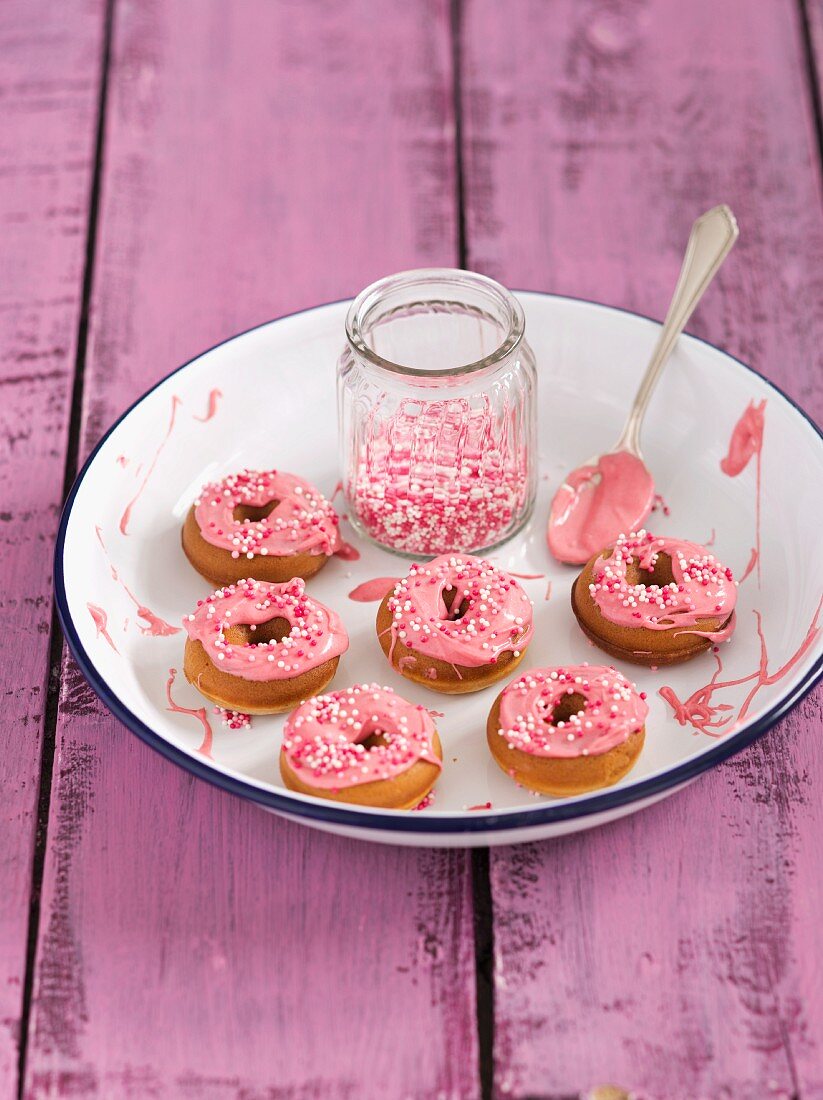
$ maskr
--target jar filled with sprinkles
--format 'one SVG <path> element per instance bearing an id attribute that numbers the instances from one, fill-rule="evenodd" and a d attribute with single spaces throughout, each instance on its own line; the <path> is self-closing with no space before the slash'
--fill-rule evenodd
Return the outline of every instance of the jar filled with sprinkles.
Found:
<path id="1" fill-rule="evenodd" d="M 358 532 L 386 549 L 415 558 L 453 552 L 476 553 L 496 547 L 520 529 L 532 513 L 536 483 L 536 374 L 534 357 L 524 337 L 524 313 L 518 300 L 501 285 L 479 274 L 453 269 L 425 269 L 396 274 L 367 287 L 353 302 L 346 319 L 346 344 L 338 364 L 338 411 L 343 485 L 350 520 Z"/>

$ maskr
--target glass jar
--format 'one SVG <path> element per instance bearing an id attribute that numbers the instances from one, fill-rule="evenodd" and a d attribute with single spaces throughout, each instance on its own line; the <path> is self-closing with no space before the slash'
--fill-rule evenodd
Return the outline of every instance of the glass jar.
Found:
<path id="1" fill-rule="evenodd" d="M 412 557 L 488 550 L 514 535 L 528 519 L 534 503 L 536 480 L 536 374 L 534 357 L 524 337 L 524 315 L 521 305 L 503 286 L 479 274 L 453 269 L 422 269 L 393 275 L 368 286 L 354 301 L 346 317 L 347 344 L 338 363 L 338 414 L 343 486 L 350 520 L 360 534 L 389 550 Z"/>

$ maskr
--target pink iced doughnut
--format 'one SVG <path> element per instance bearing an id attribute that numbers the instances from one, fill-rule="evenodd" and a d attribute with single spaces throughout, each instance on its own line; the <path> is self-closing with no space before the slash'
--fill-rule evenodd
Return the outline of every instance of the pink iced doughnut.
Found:
<path id="1" fill-rule="evenodd" d="M 311 484 L 295 475 L 278 470 L 262 471 L 244 470 L 204 486 L 188 514 L 183 530 L 183 548 L 195 568 L 214 583 L 229 583 L 251 575 L 263 580 L 280 581 L 296 576 L 309 577 L 319 570 L 343 545 L 339 530 L 339 519 L 330 502 Z"/>
<path id="2" fill-rule="evenodd" d="M 390 662 L 402 675 L 439 691 L 460 692 L 477 690 L 503 677 L 522 657 L 533 635 L 533 609 L 528 597 L 515 579 L 485 560 L 468 555 L 443 555 L 425 564 L 415 564 L 382 603 L 377 618 L 378 638 Z"/>
<path id="3" fill-rule="evenodd" d="M 441 769 L 442 752 L 434 722 L 428 710 L 410 703 L 387 688 L 372 684 L 365 684 L 306 700 L 288 717 L 284 730 L 280 762 L 282 779 L 290 789 L 332 799 L 388 808 L 407 809 L 418 805 L 431 789 Z"/>
<path id="4" fill-rule="evenodd" d="M 612 667 L 585 665 L 538 669 L 525 673 L 509 684 L 494 702 L 487 727 L 488 744 L 497 763 L 521 785 L 543 793 L 570 795 L 610 785 L 623 777 L 634 764 L 643 745 L 648 707 L 643 693 Z"/>

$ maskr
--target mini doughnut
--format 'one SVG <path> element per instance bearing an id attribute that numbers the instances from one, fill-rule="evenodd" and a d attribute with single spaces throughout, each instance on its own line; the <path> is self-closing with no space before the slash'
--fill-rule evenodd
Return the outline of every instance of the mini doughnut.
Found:
<path id="1" fill-rule="evenodd" d="M 644 744 L 647 707 L 644 694 L 612 667 L 582 665 L 578 666 L 537 669 L 526 672 L 506 687 L 494 702 L 487 724 L 487 740 L 493 757 L 503 771 L 530 790 L 557 796 L 571 796 L 613 785 L 630 771 Z"/>
<path id="2" fill-rule="evenodd" d="M 204 696 L 223 708 L 254 714 L 270 714 L 289 710 L 302 700 L 328 686 L 334 675 L 341 655 L 348 647 L 348 634 L 336 613 L 305 594 L 303 579 L 296 578 L 282 585 L 247 579 L 221 589 L 198 602 L 196 610 L 182 621 L 188 636 L 185 647 L 184 671 L 187 678 Z"/>
<path id="3" fill-rule="evenodd" d="M 369 683 L 306 700 L 286 719 L 279 764 L 285 786 L 295 791 L 337 801 L 391 809 L 414 809 L 430 792 L 442 769 L 442 748 L 432 716 L 423 706 L 414 706 L 388 688 Z"/>
<path id="4" fill-rule="evenodd" d="M 234 583 L 250 576 L 260 580 L 282 582 L 297 577 L 307 579 L 319 571 L 342 546 L 339 530 L 339 519 L 330 502 L 311 484 L 292 474 L 277 470 L 265 471 L 245 470 L 204 486 L 188 513 L 182 531 L 183 550 L 194 568 L 212 584 L 219 585 Z"/>
<path id="5" fill-rule="evenodd" d="M 613 657 L 653 667 L 686 661 L 731 636 L 734 630 L 737 589 L 731 570 L 722 564 L 705 548 L 690 542 L 669 538 L 659 538 L 643 530 L 619 537 L 615 544 L 591 558 L 573 585 L 571 603 L 580 627 L 591 641 Z"/>
<path id="6" fill-rule="evenodd" d="M 485 560 L 468 555 L 442 555 L 425 564 L 415 564 L 380 605 L 376 619 L 379 643 L 394 669 L 407 679 L 436 691 L 451 694 L 473 692 L 486 687 L 507 675 L 520 663 L 533 634 L 532 604 L 517 581 Z"/>

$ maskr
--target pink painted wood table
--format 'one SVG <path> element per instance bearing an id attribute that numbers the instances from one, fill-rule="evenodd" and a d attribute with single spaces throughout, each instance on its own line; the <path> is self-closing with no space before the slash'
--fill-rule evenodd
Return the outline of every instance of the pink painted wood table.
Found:
<path id="1" fill-rule="evenodd" d="M 513 285 L 577 295 L 661 315 L 694 212 L 728 200 L 745 226 L 734 274 L 724 272 L 691 327 L 772 378 L 819 420 L 823 407 L 820 68 L 823 64 L 823 4 L 818 0 L 338 0 L 7 0 L 0 8 L 0 211 L 4 260 L 0 272 L 0 541 L 4 703 L 0 864 L 0 1096 L 281 1100 L 356 1098 L 588 1097 L 709 1098 L 823 1097 L 823 844 L 823 726 L 819 691 L 760 741 L 671 800 L 612 826 L 552 843 L 474 853 L 390 849 L 323 836 L 269 816 L 172 768 L 115 723 L 64 652 L 51 601 L 51 549 L 61 502 L 79 464 L 118 412 L 167 371 L 220 338 L 282 313 L 351 294 L 384 272 L 423 265 L 471 266 Z"/>

